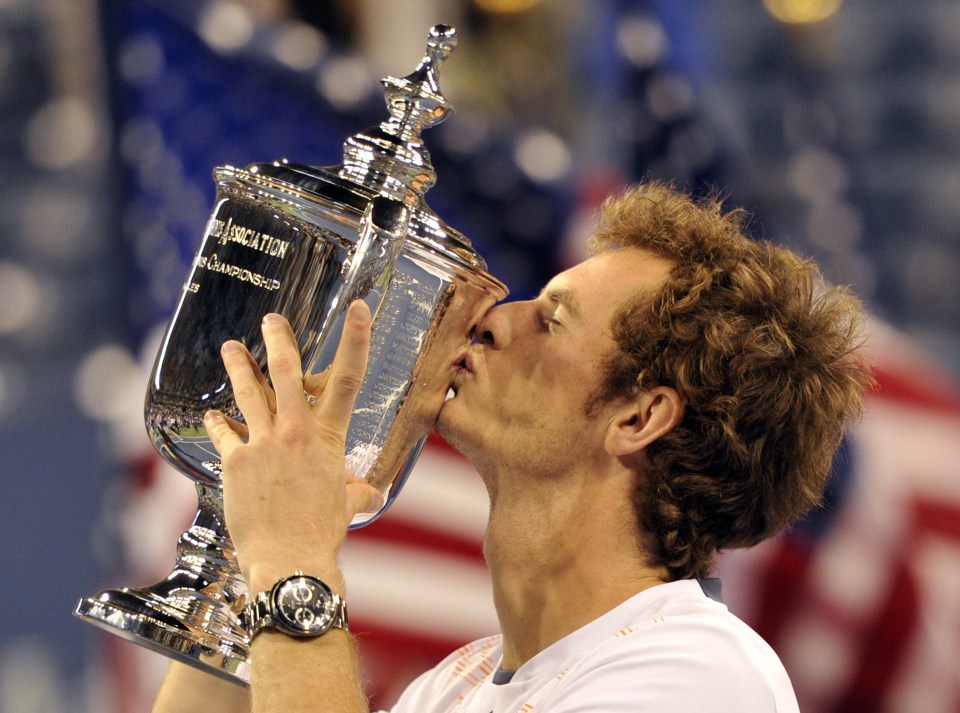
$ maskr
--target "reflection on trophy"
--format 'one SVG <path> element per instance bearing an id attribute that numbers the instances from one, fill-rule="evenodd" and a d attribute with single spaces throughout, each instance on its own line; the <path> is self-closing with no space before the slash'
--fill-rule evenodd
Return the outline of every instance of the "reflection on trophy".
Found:
<path id="1" fill-rule="evenodd" d="M 451 108 L 439 91 L 438 70 L 456 44 L 456 31 L 440 24 L 430 30 L 427 53 L 415 71 L 403 79 L 383 79 L 390 119 L 345 141 L 343 164 L 322 169 L 286 162 L 214 169 L 218 195 L 205 235 L 157 357 L 145 400 L 147 433 L 162 456 L 197 484 L 199 508 L 192 526 L 179 538 L 175 568 L 165 580 L 148 588 L 107 590 L 78 602 L 77 615 L 116 634 L 236 682 L 249 682 L 248 635 L 239 616 L 248 597 L 223 520 L 219 457 L 206 434 L 201 417 L 212 408 L 240 419 L 218 350 L 228 338 L 243 341 L 262 369 L 267 367 L 259 323 L 268 311 L 286 315 L 299 339 L 305 374 L 325 369 L 333 359 L 347 306 L 355 299 L 366 300 L 374 316 L 370 361 L 347 434 L 347 470 L 383 491 L 386 510 L 402 487 L 440 410 L 460 358 L 482 313 L 507 294 L 505 286 L 486 272 L 486 265 L 464 236 L 443 223 L 424 203 L 423 195 L 436 180 L 420 131 L 443 120 Z M 359 515 L 350 527 L 364 526 L 384 510 Z"/>

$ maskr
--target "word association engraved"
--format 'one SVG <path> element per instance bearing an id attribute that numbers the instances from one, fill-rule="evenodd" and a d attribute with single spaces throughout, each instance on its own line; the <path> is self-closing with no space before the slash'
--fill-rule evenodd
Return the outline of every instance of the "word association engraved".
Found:
<path id="1" fill-rule="evenodd" d="M 219 245 L 225 245 L 229 242 L 236 242 L 274 257 L 284 258 L 290 243 L 241 225 L 234 225 L 232 216 L 226 221 L 215 219 L 211 227 L 210 236 L 218 239 Z"/>
<path id="2" fill-rule="evenodd" d="M 234 224 L 232 216 L 225 221 L 220 219 L 212 219 L 209 228 L 209 236 L 222 246 L 232 242 L 280 259 L 285 257 L 290 243 L 245 226 Z M 223 261 L 214 253 L 208 256 L 198 256 L 196 268 L 224 274 L 268 291 L 278 290 L 281 285 L 280 281 L 250 270 Z M 189 292 L 195 293 L 199 291 L 200 285 L 196 282 L 191 282 L 184 288 Z"/>

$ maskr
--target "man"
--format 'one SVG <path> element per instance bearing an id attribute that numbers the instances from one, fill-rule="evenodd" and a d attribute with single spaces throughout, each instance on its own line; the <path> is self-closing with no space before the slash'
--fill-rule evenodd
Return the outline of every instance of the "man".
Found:
<path id="1" fill-rule="evenodd" d="M 743 212 L 723 213 L 718 199 L 699 202 L 656 183 L 634 187 L 605 205 L 591 258 L 554 278 L 536 299 L 497 306 L 480 320 L 436 428 L 474 464 L 488 489 L 491 508 L 483 552 L 491 572 L 501 635 L 467 645 L 412 684 L 394 709 L 397 713 L 554 711 L 734 711 L 741 713 L 797 711 L 796 699 L 774 651 L 720 604 L 707 577 L 717 551 L 752 545 L 778 532 L 818 502 L 845 423 L 857 414 L 869 373 L 858 351 L 863 313 L 847 291 L 822 285 L 816 266 L 779 247 L 751 242 L 742 233 Z M 369 344 L 369 312 L 359 303 L 351 307 L 337 357 L 312 406 L 307 402 L 295 340 L 286 321 L 271 315 L 263 323 L 273 394 L 240 344 L 226 343 L 222 354 L 247 427 L 210 413 L 206 424 L 223 459 L 226 518 L 250 592 L 263 592 L 294 572 L 306 572 L 346 595 L 336 556 L 353 513 L 376 508 L 379 495 L 344 472 L 344 437 Z M 252 642 L 253 676 L 249 693 L 255 711 L 366 711 L 352 641 L 341 627 L 307 640 L 266 628 Z M 249 703 L 247 691 L 175 665 L 154 710 L 243 710 Z"/>

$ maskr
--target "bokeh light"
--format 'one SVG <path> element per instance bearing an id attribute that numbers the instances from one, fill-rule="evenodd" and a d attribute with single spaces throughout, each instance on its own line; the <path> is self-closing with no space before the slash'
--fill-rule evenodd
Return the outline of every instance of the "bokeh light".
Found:
<path id="1" fill-rule="evenodd" d="M 221 0 L 208 6 L 201 17 L 198 29 L 201 35 L 211 47 L 223 52 L 234 52 L 245 46 L 251 40 L 254 30 L 253 22 L 247 9 L 240 4 Z"/>
<path id="2" fill-rule="evenodd" d="M 528 11 L 540 3 L 540 0 L 474 0 L 474 4 L 480 9 L 487 12 L 496 13 L 516 13 Z"/>
<path id="3" fill-rule="evenodd" d="M 142 401 L 143 384 L 141 371 L 134 357 L 127 348 L 117 344 L 107 344 L 96 348 L 86 355 L 78 366 L 74 380 L 74 394 L 77 404 L 83 413 L 97 421 L 108 421 L 131 414 L 131 402 L 137 404 Z"/>
<path id="4" fill-rule="evenodd" d="M 555 133 L 542 129 L 531 129 L 522 134 L 517 142 L 514 157 L 520 168 L 533 180 L 544 183 L 560 180 L 568 174 L 572 164 L 571 154 L 565 142 Z"/>
<path id="5" fill-rule="evenodd" d="M 770 14 L 778 21 L 789 24 L 810 24 L 824 21 L 837 13 L 842 4 L 843 0 L 764 0 L 764 5 Z"/>
<path id="6" fill-rule="evenodd" d="M 63 96 L 52 100 L 38 110 L 30 119 L 25 136 L 25 151 L 33 162 L 46 168 L 55 169 L 65 168 L 99 156 L 95 153 L 100 138 L 101 126 L 90 103 L 81 97 Z M 102 142 L 98 148 L 104 148 Z"/>
<path id="7" fill-rule="evenodd" d="M 358 57 L 339 57 L 332 59 L 324 65 L 318 77 L 316 85 L 321 94 L 336 107 L 342 110 L 350 109 L 363 101 L 370 96 L 372 75 L 368 65 Z"/>
<path id="8" fill-rule="evenodd" d="M 656 18 L 647 15 L 640 14 L 627 17 L 617 25 L 616 32 L 617 50 L 635 66 L 642 68 L 651 67 L 661 61 L 669 47 L 669 42 L 661 24 Z"/>
<path id="9" fill-rule="evenodd" d="M 327 43 L 325 37 L 312 27 L 304 23 L 298 22 L 290 22 L 284 25 L 271 44 L 270 50 L 276 59 L 292 69 L 302 71 L 310 69 L 319 63 L 327 51 Z"/>
<path id="10" fill-rule="evenodd" d="M 33 272 L 16 263 L 10 262 L 0 262 L 0 293 L 5 297 L 0 302 L 0 335 L 12 335 L 28 329 L 42 311 L 43 291 L 39 281 Z"/>

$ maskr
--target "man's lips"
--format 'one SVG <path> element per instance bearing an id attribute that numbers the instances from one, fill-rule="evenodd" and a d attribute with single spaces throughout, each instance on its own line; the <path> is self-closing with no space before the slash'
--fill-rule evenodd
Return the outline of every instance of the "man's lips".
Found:
<path id="1" fill-rule="evenodd" d="M 459 383 L 462 377 L 474 374 L 474 362 L 472 357 L 469 352 L 464 352 L 459 358 L 452 363 L 454 370 L 452 381 L 448 390 L 447 399 L 454 398 L 459 387 Z"/>
<path id="2" fill-rule="evenodd" d="M 468 372 L 472 374 L 474 370 L 473 360 L 471 355 L 468 351 L 460 359 L 457 364 L 459 370 Z"/>
<path id="3" fill-rule="evenodd" d="M 465 350 L 452 362 L 452 366 L 458 375 L 464 372 L 474 373 L 474 358 L 469 350 Z"/>

